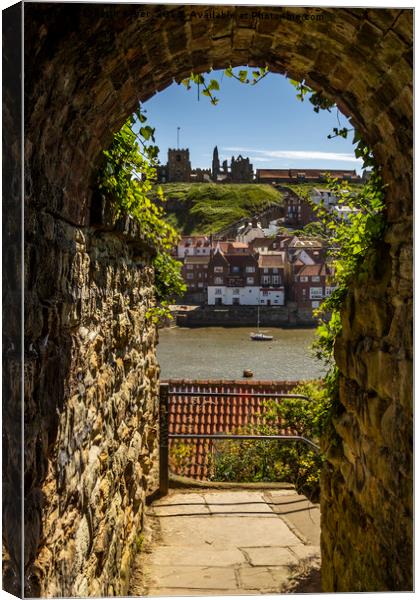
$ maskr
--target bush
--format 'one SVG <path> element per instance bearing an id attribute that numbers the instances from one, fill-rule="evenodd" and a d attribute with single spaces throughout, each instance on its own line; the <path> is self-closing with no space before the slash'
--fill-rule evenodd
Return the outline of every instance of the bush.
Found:
<path id="1" fill-rule="evenodd" d="M 286 481 L 294 484 L 298 492 L 306 494 L 312 501 L 318 501 L 320 472 L 323 461 L 323 455 L 302 442 L 260 441 L 243 441 L 227 440 L 215 444 L 215 451 L 213 459 L 213 480 L 222 481 L 251 482 L 263 482 Z M 252 433 L 264 435 L 274 435 L 279 433 L 279 425 L 311 440 L 317 442 L 328 424 L 331 411 L 331 400 L 321 382 L 307 382 L 296 387 L 292 393 L 308 396 L 308 398 L 285 398 L 280 401 L 268 400 L 264 405 L 262 413 L 262 424 L 254 425 L 234 433 Z"/>

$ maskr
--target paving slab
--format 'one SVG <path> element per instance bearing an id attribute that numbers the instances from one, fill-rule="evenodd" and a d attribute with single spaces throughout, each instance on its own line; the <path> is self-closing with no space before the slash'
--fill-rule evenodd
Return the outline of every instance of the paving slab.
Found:
<path id="1" fill-rule="evenodd" d="M 237 585 L 234 569 L 227 567 L 218 567 L 208 566 L 204 567 L 190 566 L 164 566 L 160 565 L 158 570 L 155 574 L 154 579 L 151 579 L 151 583 L 170 588 L 183 588 L 194 589 L 198 591 L 204 590 L 210 588 L 222 591 L 230 589 L 234 589 Z"/>
<path id="2" fill-rule="evenodd" d="M 161 597 L 176 596 L 174 597 L 213 595 L 217 596 L 246 595 L 257 595 L 261 593 L 256 590 L 241 590 L 236 587 L 233 589 L 227 589 L 222 591 L 219 589 L 213 589 L 209 588 L 205 590 L 205 595 L 202 590 L 200 591 L 188 588 L 167 588 L 157 587 L 157 588 L 148 588 L 147 596 L 157 596 Z"/>
<path id="3" fill-rule="evenodd" d="M 279 491 L 267 491 L 262 494 L 272 510 L 284 520 L 301 539 L 312 545 L 320 545 L 320 508 L 318 504 L 311 503 L 305 496 L 296 494 L 290 495 L 282 494 L 280 489 Z"/>
<path id="4" fill-rule="evenodd" d="M 206 503 L 201 494 L 192 493 L 190 494 L 180 494 L 176 496 L 168 496 L 158 501 L 154 505 L 154 513 L 158 516 L 164 517 L 167 516 L 181 516 L 204 515 L 208 515 L 210 512 L 209 508 Z"/>
<path id="5" fill-rule="evenodd" d="M 270 568 L 266 567 L 262 567 L 242 566 L 237 569 L 241 589 L 259 590 L 261 592 L 278 592 L 286 580 L 287 580 L 291 570 L 286 567 L 274 567 Z"/>
<path id="6" fill-rule="evenodd" d="M 301 544 L 299 545 L 291 546 L 290 549 L 297 557 L 297 558 L 301 560 L 311 558 L 315 558 L 320 557 L 320 546 L 306 546 Z"/>
<path id="7" fill-rule="evenodd" d="M 165 546 L 159 545 L 153 551 L 153 564 L 170 566 L 175 564 L 181 566 L 196 566 L 203 567 L 210 566 L 221 567 L 230 566 L 232 567 L 244 561 L 244 555 L 242 551 L 235 547 L 229 547 L 225 549 L 219 547 L 215 548 L 206 544 L 200 545 L 176 546 Z"/>
<path id="8" fill-rule="evenodd" d="M 263 493 L 258 492 L 240 491 L 228 492 L 213 491 L 204 493 L 203 496 L 209 508 L 211 514 L 218 515 L 228 514 L 231 515 L 251 515 L 272 516 L 273 512 L 263 497 Z"/>
<path id="9" fill-rule="evenodd" d="M 240 549 L 245 553 L 249 562 L 252 566 L 284 566 L 296 564 L 299 560 L 296 554 L 290 548 L 286 547 L 266 546 L 268 547 L 245 547 Z"/>
<path id="10" fill-rule="evenodd" d="M 293 490 L 277 490 L 269 495 L 267 490 L 214 490 L 189 493 L 184 490 L 171 492 L 168 496 L 157 501 L 150 506 L 147 515 L 154 536 L 148 547 L 148 553 L 140 553 L 137 561 L 138 575 L 134 577 L 136 595 L 161 596 L 252 595 L 264 593 L 280 593 L 289 581 L 291 572 L 302 560 L 312 556 L 319 556 L 319 544 L 304 544 L 305 536 L 282 513 L 294 508 L 312 510 Z"/>
<path id="11" fill-rule="evenodd" d="M 161 531 L 167 545 L 178 546 L 208 544 L 214 547 L 239 547 L 260 545 L 293 546 L 301 543 L 299 539 L 280 518 L 273 514 L 271 517 L 245 516 L 218 516 L 212 515 L 208 517 L 197 516 L 193 518 L 184 517 L 160 518 Z M 185 526 L 189 520 L 190 526 Z"/>

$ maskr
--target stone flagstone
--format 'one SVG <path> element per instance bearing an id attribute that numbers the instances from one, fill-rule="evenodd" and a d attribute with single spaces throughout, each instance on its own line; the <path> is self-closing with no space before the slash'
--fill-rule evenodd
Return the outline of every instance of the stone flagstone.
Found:
<path id="1" fill-rule="evenodd" d="M 320 554 L 319 545 L 304 545 L 305 536 L 286 520 L 276 506 L 276 501 L 287 507 L 299 507 L 299 521 L 307 528 L 302 510 L 306 506 L 307 518 L 316 529 L 312 516 L 319 508 L 307 502 L 301 502 L 302 497 L 289 490 L 274 497 L 261 490 L 240 490 L 236 491 L 204 490 L 200 492 L 172 491 L 168 496 L 157 501 L 150 507 L 148 517 L 154 524 L 155 534 L 148 553 L 140 553 L 137 563 L 140 574 L 131 591 L 132 595 L 166 596 L 253 595 L 264 593 L 280 593 L 289 581 L 291 574 L 301 561 Z"/>

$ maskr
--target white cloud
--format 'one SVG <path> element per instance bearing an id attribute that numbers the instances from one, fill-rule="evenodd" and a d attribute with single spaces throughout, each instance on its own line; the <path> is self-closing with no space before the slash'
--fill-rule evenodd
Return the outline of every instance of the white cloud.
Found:
<path id="1" fill-rule="evenodd" d="M 341 153 L 304 150 L 262 150 L 250 148 L 238 147 L 226 147 L 222 149 L 230 152 L 253 153 L 260 155 L 260 158 L 254 158 L 253 160 L 261 161 L 275 158 L 280 159 L 303 160 L 319 160 L 349 162 L 361 163 L 361 159 L 357 158 L 351 153 Z"/>

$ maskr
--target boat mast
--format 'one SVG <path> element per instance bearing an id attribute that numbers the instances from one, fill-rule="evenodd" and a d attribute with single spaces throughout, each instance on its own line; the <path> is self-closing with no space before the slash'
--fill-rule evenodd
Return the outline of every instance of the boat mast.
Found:
<path id="1" fill-rule="evenodd" d="M 260 312 L 260 304 L 258 304 L 257 311 L 257 330 L 259 334 L 259 330 L 260 316 L 259 318 Z M 260 303 L 260 300 L 259 301 Z"/>

